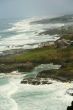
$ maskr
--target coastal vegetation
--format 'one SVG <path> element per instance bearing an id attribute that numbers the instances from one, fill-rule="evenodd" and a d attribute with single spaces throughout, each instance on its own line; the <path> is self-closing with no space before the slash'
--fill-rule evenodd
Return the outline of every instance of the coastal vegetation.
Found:
<path id="1" fill-rule="evenodd" d="M 0 57 L 0 73 L 7 73 L 17 70 L 22 72 L 31 71 L 33 70 L 35 66 L 42 64 L 46 64 L 50 63 L 57 64 L 61 65 L 61 68 L 56 70 L 49 70 L 43 71 L 39 73 L 38 73 L 37 77 L 44 78 L 49 78 L 49 77 L 58 79 L 62 81 L 69 81 L 73 79 L 73 34 L 71 29 L 69 33 L 65 31 L 65 34 L 61 34 L 61 36 L 59 33 L 60 38 L 61 39 L 59 39 L 52 44 L 50 46 L 49 42 L 47 46 L 46 44 L 45 46 L 46 42 L 43 43 L 45 44 L 35 49 L 29 50 L 25 52 L 26 51 L 23 51 L 19 54 L 15 54 L 3 56 Z M 68 28 L 67 28 L 68 30 L 67 31 L 70 29 Z M 43 34 L 45 34 L 44 32 Z"/>
<path id="2" fill-rule="evenodd" d="M 63 63 L 70 62 L 71 61 L 72 63 L 73 59 L 73 46 L 71 45 L 66 48 L 60 48 L 53 46 L 49 46 L 40 48 L 34 49 L 22 54 L 15 55 L 3 57 L 0 58 L 0 64 L 4 63 L 2 64 L 7 64 L 10 63 L 8 64 L 12 63 L 10 64 L 17 63 L 24 63 L 29 62 L 42 64 L 40 63 L 50 63 L 51 62 L 56 63 L 60 63 L 58 64 Z"/>

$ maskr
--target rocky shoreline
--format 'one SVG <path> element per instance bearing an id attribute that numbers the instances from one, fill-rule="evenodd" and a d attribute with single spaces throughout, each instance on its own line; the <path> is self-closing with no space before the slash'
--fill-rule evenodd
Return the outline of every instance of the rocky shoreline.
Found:
<path id="1" fill-rule="evenodd" d="M 14 63 L 8 64 L 10 63 L 4 64 L 0 64 L 0 73 L 8 73 L 18 70 L 20 72 L 28 72 L 32 71 L 35 66 L 36 65 L 30 62 L 25 62 L 27 63 Z"/>
<path id="2" fill-rule="evenodd" d="M 60 71 L 58 70 L 53 71 L 55 70 L 43 70 L 45 71 L 40 71 L 42 72 L 38 73 L 36 77 L 39 78 L 51 78 L 51 79 L 63 82 L 71 82 L 73 79 L 73 77 L 64 76 L 59 74 L 59 76 L 56 71 Z"/>
<path id="3" fill-rule="evenodd" d="M 10 55 L 9 53 L 3 56 L 0 56 L 0 73 L 10 73 L 10 72 L 18 70 L 20 72 L 29 72 L 33 70 L 37 65 L 43 64 L 47 64 L 52 63 L 56 65 L 57 64 L 61 65 L 61 68 L 57 70 L 53 70 L 52 68 L 52 70 L 42 71 L 37 74 L 36 79 L 28 79 L 26 82 L 26 79 L 22 79 L 24 80 L 20 83 L 25 83 L 27 82 L 31 84 L 37 85 L 41 84 L 41 78 L 46 78 L 46 82 L 44 79 L 42 83 L 42 84 L 44 83 L 48 84 L 50 82 L 47 82 L 47 78 L 50 78 L 62 81 L 63 82 L 67 82 L 68 80 L 68 82 L 73 80 L 73 44 L 72 42 L 73 36 L 71 33 L 69 37 L 69 35 L 64 35 L 56 41 L 50 44 L 51 43 L 46 42 L 42 44 L 42 42 L 40 46 L 41 47 L 39 47 L 35 49 L 25 51 L 23 50 L 17 50 L 19 51 L 12 50 L 10 51 Z M 12 53 L 14 54 L 11 54 Z"/>
<path id="4" fill-rule="evenodd" d="M 53 83 L 50 81 L 49 82 L 49 78 L 24 78 L 21 82 L 21 84 L 25 84 L 38 85 L 51 84 Z"/>
<path id="5" fill-rule="evenodd" d="M 69 84 L 72 80 L 73 82 L 73 77 L 64 76 L 62 75 L 63 76 L 57 75 L 56 76 L 56 71 L 54 74 L 54 70 L 46 70 L 39 72 L 35 78 L 24 78 L 21 82 L 21 84 L 25 84 L 38 85 L 43 85 L 48 84 L 46 85 L 52 84 L 53 79 L 54 80 L 59 81 L 65 83 L 65 82 L 69 82 Z M 57 69 L 57 71 L 58 71 L 58 70 Z M 53 71 L 53 72 L 52 73 L 52 71 Z"/>

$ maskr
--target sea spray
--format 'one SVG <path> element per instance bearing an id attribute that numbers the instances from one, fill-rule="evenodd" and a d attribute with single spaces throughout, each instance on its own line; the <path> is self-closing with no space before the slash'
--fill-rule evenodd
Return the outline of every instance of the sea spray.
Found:
<path id="1" fill-rule="evenodd" d="M 57 41 L 55 40 L 59 39 L 59 37 L 54 35 L 39 35 L 39 33 L 44 31 L 48 29 L 57 28 L 59 28 L 65 25 L 63 23 L 59 23 L 51 24 L 53 23 L 45 24 L 33 24 L 30 22 L 38 20 L 36 19 L 38 18 L 33 18 L 32 20 L 31 18 L 29 19 L 19 20 L 11 23 L 10 21 L 6 26 L 10 25 L 8 26 L 10 27 L 6 27 L 8 28 L 6 29 L 1 30 L 0 35 L 1 36 L 0 39 L 0 51 L 2 52 L 6 50 L 17 49 L 22 49 L 20 48 L 25 49 L 31 49 L 36 48 L 38 47 L 40 43 L 50 41 Z M 42 17 L 41 19 L 43 19 Z"/>
<path id="2" fill-rule="evenodd" d="M 19 81 L 20 83 L 20 79 L 16 80 L 17 79 L 9 77 L 7 78 L 7 76 L 5 76 L 1 78 L 4 79 L 2 78 L 6 79 L 5 82 L 7 80 L 7 84 L 6 84 L 3 85 L 3 83 L 0 87 L 0 110 L 18 110 L 18 106 L 14 99 L 11 97 L 15 92 L 16 94 L 17 89 L 18 91 L 18 86 L 17 85 Z M 12 77 L 13 77 L 13 76 L 12 75 Z M 3 79 L 3 81 L 4 81 L 4 80 Z M 3 106 L 3 104 L 4 104 L 4 105 Z"/>
<path id="3" fill-rule="evenodd" d="M 52 81 L 54 82 L 50 85 L 41 85 L 37 86 L 26 84 L 26 85 L 24 84 L 20 85 L 19 89 L 18 89 L 17 93 L 14 94 L 13 97 L 16 101 L 18 103 L 19 109 L 20 110 L 30 110 L 28 109 L 33 110 L 49 110 L 47 109 L 54 110 L 52 109 L 57 110 L 66 110 L 67 106 L 68 105 L 70 104 L 73 98 L 67 94 L 66 95 L 66 91 L 71 85 L 72 87 L 73 83 L 69 84 L 70 83 L 63 83 L 55 81 Z M 67 85 L 69 86 L 66 86 Z"/>
<path id="4" fill-rule="evenodd" d="M 23 78 L 24 75 L 25 77 L 25 74 L 21 74 L 23 75 L 7 75 L 2 77 L 1 75 L 2 79 L 3 77 L 6 78 L 7 81 L 8 79 L 7 83 L 1 86 L 0 87 L 0 109 L 3 110 L 30 110 L 28 109 L 33 110 L 49 110 L 47 109 L 54 110 L 52 109 L 57 110 L 66 110 L 67 106 L 70 105 L 71 101 L 72 101 L 73 97 L 68 95 L 67 93 L 66 95 L 66 90 L 69 88 L 73 87 L 73 82 L 71 83 L 63 83 L 58 81 L 58 82 L 54 80 L 50 80 L 52 81 L 52 84 L 48 85 L 40 85 L 38 86 L 26 84 L 20 84 L 20 83 Z M 43 67 L 39 66 L 36 68 L 38 69 L 34 69 L 34 73 L 37 70 L 37 71 L 41 70 L 41 68 Z M 44 67 L 45 67 L 45 65 L 41 65 Z M 57 68 L 56 65 L 55 67 Z"/>

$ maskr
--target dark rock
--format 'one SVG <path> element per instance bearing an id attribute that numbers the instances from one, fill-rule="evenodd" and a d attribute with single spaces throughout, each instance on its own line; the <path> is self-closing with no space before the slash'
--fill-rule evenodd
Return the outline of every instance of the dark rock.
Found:
<path id="1" fill-rule="evenodd" d="M 73 110 L 73 100 L 71 103 L 71 106 L 69 106 L 68 105 L 67 110 Z"/>
<path id="2" fill-rule="evenodd" d="M 67 110 L 71 110 L 71 107 L 69 106 L 68 105 Z"/>
<path id="3" fill-rule="evenodd" d="M 66 92 L 68 94 L 72 96 L 73 96 L 73 88 L 69 88 Z"/>
<path id="4" fill-rule="evenodd" d="M 73 79 L 73 73 L 71 73 L 67 71 L 67 72 L 63 70 L 65 69 L 60 68 L 62 69 L 56 69 L 48 70 L 44 70 L 38 73 L 36 77 L 39 78 L 49 78 L 57 80 L 63 82 L 71 82 Z"/>
<path id="5" fill-rule="evenodd" d="M 36 85 L 40 85 L 40 80 L 35 78 L 29 78 L 28 80 L 28 84 Z"/>
<path id="6" fill-rule="evenodd" d="M 34 80 L 30 82 L 32 83 L 30 84 L 35 85 L 40 85 L 40 81 Z"/>
<path id="7" fill-rule="evenodd" d="M 48 81 L 47 80 L 43 80 L 42 83 L 43 84 L 48 84 Z"/>
<path id="8" fill-rule="evenodd" d="M 0 73 L 10 73 L 10 72 L 18 70 L 20 72 L 27 72 L 28 70 L 28 72 L 32 70 L 35 66 L 34 64 L 30 62 L 25 62 L 27 63 L 15 63 L 7 64 L 9 63 L 5 64 L 0 64 Z"/>
<path id="9" fill-rule="evenodd" d="M 34 67 L 34 66 L 35 65 L 30 62 L 25 62 L 27 63 L 17 64 L 17 67 L 18 71 L 23 72 L 27 71 L 31 71 Z"/>
<path id="10" fill-rule="evenodd" d="M 27 80 L 23 80 L 22 82 L 21 80 L 21 84 L 27 84 L 29 82 Z"/>
<path id="11" fill-rule="evenodd" d="M 49 81 L 45 78 L 44 80 L 44 77 L 41 81 L 41 78 L 26 78 L 28 79 L 23 79 L 23 81 L 21 81 L 21 84 L 26 84 L 27 83 L 33 85 L 40 85 L 47 84 L 51 84 L 53 83 Z"/>

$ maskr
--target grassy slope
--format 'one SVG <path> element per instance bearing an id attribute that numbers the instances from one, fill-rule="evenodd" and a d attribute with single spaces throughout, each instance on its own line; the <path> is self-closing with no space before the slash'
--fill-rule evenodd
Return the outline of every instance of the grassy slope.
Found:
<path id="1" fill-rule="evenodd" d="M 20 54 L 21 55 L 16 55 L 0 58 L 0 63 L 1 69 L 3 64 L 5 65 L 5 70 L 6 68 L 10 69 L 9 68 L 11 69 L 10 70 L 14 68 L 16 69 L 16 64 L 21 63 L 29 62 L 36 63 L 41 63 L 39 64 L 43 63 L 47 63 L 52 62 L 56 64 L 61 64 L 62 66 L 63 67 L 58 70 L 53 70 L 51 71 L 53 75 L 55 72 L 55 76 L 56 76 L 60 77 L 58 76 L 66 77 L 68 80 L 68 78 L 71 79 L 73 78 L 73 46 L 71 45 L 66 48 L 59 48 L 52 46 L 44 47 L 28 51 L 28 52 Z M 65 39 L 69 40 L 73 40 L 73 36 L 71 35 L 63 35 L 62 37 Z M 11 67 L 12 65 L 12 68 L 10 68 Z"/>
<path id="2" fill-rule="evenodd" d="M 50 47 L 46 47 L 35 49 L 23 54 L 19 55 L 11 56 L 12 57 L 2 58 L 0 59 L 0 63 L 8 63 L 6 62 L 13 63 L 11 62 L 16 63 L 21 63 L 29 61 L 34 63 L 38 63 L 36 62 L 41 63 L 42 62 L 43 63 L 47 63 L 52 62 L 57 63 L 64 62 L 68 62 L 73 61 L 73 47 L 71 46 L 67 48 L 62 48 L 64 49 L 60 48 Z"/>

